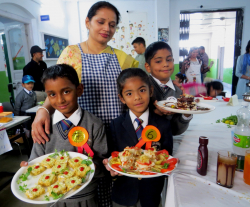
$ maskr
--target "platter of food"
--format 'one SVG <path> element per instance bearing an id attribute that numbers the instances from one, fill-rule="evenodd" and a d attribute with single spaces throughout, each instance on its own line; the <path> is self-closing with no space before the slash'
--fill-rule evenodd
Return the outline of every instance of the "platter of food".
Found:
<path id="1" fill-rule="evenodd" d="M 210 112 L 214 110 L 215 108 L 214 106 L 204 103 L 199 102 L 194 99 L 194 96 L 185 94 L 178 98 L 177 97 L 177 101 L 173 102 L 167 101 L 161 101 L 157 102 L 157 105 L 168 111 L 176 113 L 189 114 L 202 114 Z"/>
<path id="2" fill-rule="evenodd" d="M 178 159 L 170 156 L 167 150 L 162 150 L 158 151 L 153 147 L 146 149 L 148 150 L 143 150 L 137 147 L 127 147 L 121 152 L 115 151 L 110 155 L 112 155 L 108 160 L 108 166 L 113 170 L 125 176 L 137 178 L 147 178 L 158 177 L 164 175 L 169 175 L 177 167 L 178 163 Z"/>
<path id="3" fill-rule="evenodd" d="M 60 198 L 67 192 L 76 185 L 81 184 L 81 186 L 75 188 L 64 197 L 67 198 L 77 193 L 83 189 L 89 184 L 92 179 L 94 175 L 95 167 L 90 157 L 76 152 L 66 152 L 64 151 L 47 154 L 37 158 L 28 163 L 28 167 L 22 167 L 17 171 L 12 180 L 11 185 L 11 189 L 14 195 L 19 199 L 23 201 L 28 203 L 39 204 L 44 204 L 56 202 Z"/>

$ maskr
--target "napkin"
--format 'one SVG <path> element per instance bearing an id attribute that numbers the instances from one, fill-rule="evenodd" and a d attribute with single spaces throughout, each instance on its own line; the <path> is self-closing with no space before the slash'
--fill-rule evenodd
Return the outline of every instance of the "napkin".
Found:
<path id="1" fill-rule="evenodd" d="M 237 94 L 236 94 L 232 96 L 229 101 L 227 105 L 234 106 L 238 105 L 239 104 L 238 99 L 238 98 Z"/>

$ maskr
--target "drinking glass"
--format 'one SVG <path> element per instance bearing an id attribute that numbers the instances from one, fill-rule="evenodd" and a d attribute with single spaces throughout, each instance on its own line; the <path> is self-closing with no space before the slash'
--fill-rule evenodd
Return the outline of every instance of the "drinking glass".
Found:
<path id="1" fill-rule="evenodd" d="M 249 185 L 250 185 L 250 150 L 246 150 L 245 156 L 244 167 L 243 178 L 245 183 Z"/>
<path id="2" fill-rule="evenodd" d="M 217 170 L 216 183 L 224 187 L 231 188 L 233 187 L 235 172 L 237 161 L 237 156 L 236 154 L 229 151 L 219 151 L 218 153 L 217 166 Z"/>

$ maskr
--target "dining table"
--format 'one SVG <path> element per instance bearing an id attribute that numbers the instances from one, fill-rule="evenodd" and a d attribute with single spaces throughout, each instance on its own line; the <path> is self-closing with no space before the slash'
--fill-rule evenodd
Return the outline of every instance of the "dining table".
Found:
<path id="1" fill-rule="evenodd" d="M 243 172 L 237 171 L 235 173 L 234 184 L 232 188 L 227 188 L 216 184 L 217 160 L 218 151 L 224 150 L 233 152 L 233 130 L 236 127 L 217 121 L 235 114 L 240 107 L 243 100 L 239 100 L 239 104 L 235 106 L 228 105 L 228 103 L 222 100 L 212 100 L 201 102 L 214 106 L 216 109 L 208 113 L 200 114 L 194 114 L 187 130 L 182 134 L 174 137 L 173 156 L 179 159 L 180 161 L 176 169 L 171 174 L 168 179 L 166 196 L 165 207 L 209 207 L 214 206 L 219 207 L 242 206 L 250 206 L 250 186 L 243 182 Z M 207 173 L 204 177 L 197 172 L 197 155 L 199 144 L 199 137 L 201 136 L 208 137 L 208 160 Z"/>

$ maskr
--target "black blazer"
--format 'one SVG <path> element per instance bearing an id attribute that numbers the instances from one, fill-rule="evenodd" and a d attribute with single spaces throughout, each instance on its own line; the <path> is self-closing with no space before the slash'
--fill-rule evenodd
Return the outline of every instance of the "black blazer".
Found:
<path id="1" fill-rule="evenodd" d="M 121 205 L 129 206 L 134 205 L 140 200 L 142 207 L 158 207 L 160 202 L 162 189 L 164 184 L 164 176 L 153 178 L 142 179 L 132 178 L 124 176 L 117 176 L 117 178 L 114 182 L 112 193 L 112 197 L 113 201 Z M 129 112 L 128 112 L 115 119 L 111 121 L 111 131 L 113 142 L 113 147 L 112 151 L 123 151 L 125 147 L 130 146 L 128 147 L 134 146 L 138 143 L 138 139 L 136 135 L 135 130 L 132 124 Z M 169 120 L 154 113 L 150 110 L 149 115 L 148 125 L 152 125 L 158 128 L 161 134 L 160 144 L 161 148 L 168 150 L 169 154 L 172 154 L 173 144 L 173 139 L 171 131 L 171 126 Z"/>

